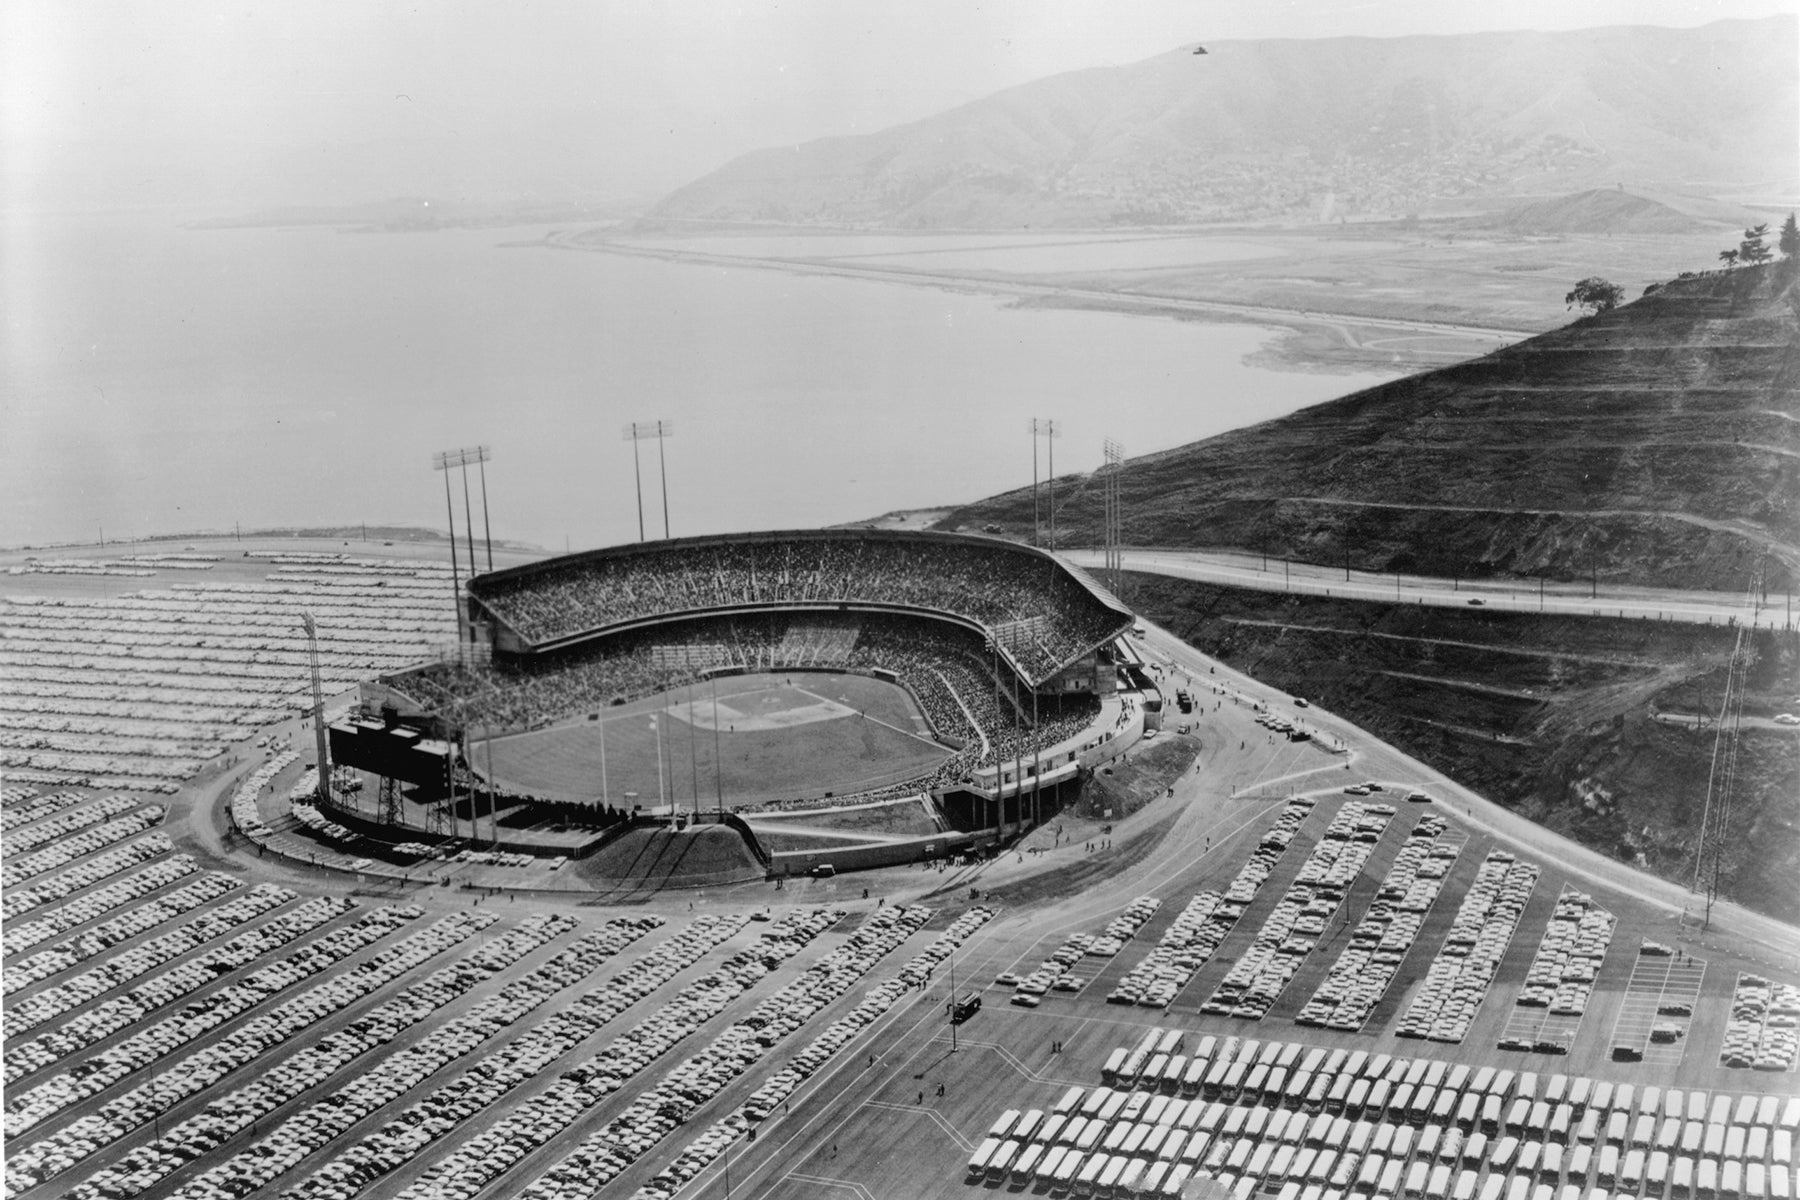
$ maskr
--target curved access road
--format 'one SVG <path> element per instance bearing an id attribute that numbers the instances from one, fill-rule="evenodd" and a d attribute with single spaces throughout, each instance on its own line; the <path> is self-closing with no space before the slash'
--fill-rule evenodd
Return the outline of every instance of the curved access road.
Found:
<path id="1" fill-rule="evenodd" d="M 1125 549 L 1122 553 L 1123 569 L 1236 587 L 1380 602 L 1491 608 L 1500 610 L 1677 621 L 1695 624 L 1753 623 L 1768 628 L 1792 627 L 1795 617 L 1782 597 L 1754 610 L 1742 593 L 1710 592 L 1516 580 L 1466 580 L 1362 571 L 1290 561 L 1238 551 Z M 1065 560 L 1091 571 L 1103 568 L 1103 552 L 1093 550 L 1062 551 Z"/>

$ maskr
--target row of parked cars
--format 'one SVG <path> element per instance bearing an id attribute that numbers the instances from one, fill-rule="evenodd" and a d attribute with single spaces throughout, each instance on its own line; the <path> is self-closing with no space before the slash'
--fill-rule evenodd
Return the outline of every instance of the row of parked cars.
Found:
<path id="1" fill-rule="evenodd" d="M 37 913 L 28 921 L 8 920 L 4 926 L 4 952 L 7 956 L 22 952 L 155 892 L 199 870 L 197 862 L 187 854 L 168 854 L 120 880 L 84 893 L 70 901 Z"/>
<path id="2" fill-rule="evenodd" d="M 1439 952 L 1428 969 L 1426 977 L 1395 1029 L 1398 1035 L 1456 1044 L 1464 1040 L 1490 987 L 1540 873 L 1536 864 L 1517 861 L 1509 851 L 1491 850 L 1478 869 Z"/>
<path id="3" fill-rule="evenodd" d="M 275 1109 L 333 1078 L 349 1064 L 390 1042 L 576 924 L 575 919 L 558 914 L 527 917 L 516 926 L 487 938 L 456 960 L 437 969 L 343 1028 L 307 1039 L 296 1039 L 292 1033 L 257 1052 L 262 1062 L 254 1078 L 236 1090 L 213 1100 L 198 1114 L 161 1133 L 155 1141 L 127 1152 L 120 1160 L 68 1192 L 69 1200 L 108 1200 L 139 1195 L 191 1161 L 210 1155 L 228 1140 L 270 1115 Z M 269 1051 L 282 1044 L 297 1044 L 301 1048 L 276 1062 Z M 384 1072 L 385 1059 L 364 1068 L 370 1075 Z M 308 1023 L 318 1025 L 332 1013 L 321 1012 Z M 216 1086 L 224 1072 L 214 1072 L 207 1086 Z"/>
<path id="4" fill-rule="evenodd" d="M 1258 892 L 1313 807 L 1314 801 L 1305 797 L 1289 800 L 1222 894 L 1209 891 L 1198 892 L 1159 939 L 1158 944 L 1124 976 L 1107 998 L 1107 1002 L 1165 1008 L 1226 938 Z"/>
<path id="5" fill-rule="evenodd" d="M 1351 800 L 1343 803 L 1302 865 L 1294 881 L 1258 930 L 1252 944 L 1230 969 L 1202 1007 L 1202 1013 L 1260 1020 L 1269 1010 L 1325 932 L 1395 812 L 1391 806 Z"/>
<path id="6" fill-rule="evenodd" d="M 70 1019 L 65 1025 L 16 1046 L 20 1076 L 51 1066 L 118 1032 L 145 1024 L 155 1013 L 295 941 L 347 911 L 338 898 L 318 897 L 303 903 L 258 926 Z M 189 949 L 292 899 L 294 894 L 276 885 L 266 883 L 208 913 L 198 922 L 147 947 L 159 964 Z M 128 956 L 123 955 L 57 989 L 71 993 L 70 999 L 82 1002 L 109 989 L 110 968 Z M 7 1058 L 8 1083 L 15 1072 L 14 1047 L 9 1046 Z"/>
<path id="7" fill-rule="evenodd" d="M 1756 974 L 1744 973 L 1739 976 L 1735 987 L 1720 1058 L 1721 1065 L 1730 1068 L 1749 1068 L 1762 1071 L 1792 1071 L 1796 1061 L 1796 1040 L 1800 1027 L 1800 987 L 1775 982 Z"/>
<path id="8" fill-rule="evenodd" d="M 115 988 L 125 986 L 159 966 L 294 898 L 294 893 L 276 884 L 260 884 L 228 903 L 199 913 L 160 935 L 125 948 L 52 987 L 40 989 L 6 1008 L 4 1020 L 9 1056 L 18 1036 Z M 46 961 L 60 971 L 102 954 L 106 949 L 210 903 L 243 887 L 242 881 L 222 872 L 208 872 L 195 880 L 21 962 L 20 968 Z M 7 1081 L 14 1080 L 9 1060 Z"/>
<path id="9" fill-rule="evenodd" d="M 230 810 L 233 821 L 239 831 L 259 842 L 266 841 L 272 832 L 263 821 L 257 806 L 257 799 L 278 773 L 298 758 L 297 753 L 291 750 L 279 751 L 241 780 L 234 789 L 230 801 Z"/>
<path id="10" fill-rule="evenodd" d="M 315 976 L 423 915 L 416 905 L 379 907 L 327 932 L 292 953 L 211 994 L 204 1004 L 192 1004 L 52 1081 L 58 1090 L 47 1094 L 59 1110 L 76 1098 L 57 1094 L 96 1090 L 138 1075 L 141 1081 L 43 1140 L 9 1152 L 6 1164 L 7 1186 L 15 1191 L 52 1178 L 154 1120 L 184 1099 L 205 1090 L 332 1015 L 492 924 L 495 918 L 484 912 L 452 914 L 368 958 L 357 972 L 330 974 L 320 983 L 237 1027 L 223 1038 L 192 1053 L 154 1076 L 144 1069 L 199 1036 L 254 1009 L 287 989 Z"/>
<path id="11" fill-rule="evenodd" d="M 603 1186 L 734 1080 L 751 1070 L 784 1035 L 798 1028 L 817 1011 L 842 996 L 882 959 L 925 923 L 932 910 L 921 906 L 877 910 L 847 945 L 837 948 L 747 1015 L 726 1028 L 708 1046 L 668 1071 L 655 1087 L 638 1097 L 620 1118 L 588 1137 L 570 1154 L 526 1189 L 526 1195 L 564 1194 L 571 1180 L 597 1179 Z M 678 1158 L 678 1164 L 663 1171 L 674 1190 L 702 1168 L 700 1154 L 714 1145 L 713 1139 L 705 1139 L 700 1151 Z M 837 1022 L 818 1048 L 828 1055 L 855 1030 Z M 784 1069 L 811 1072 L 819 1063 L 812 1058 Z M 740 1112 L 728 1119 L 733 1128 L 747 1128 L 749 1118 Z M 659 1135 L 647 1142 L 642 1130 L 646 1122 Z"/>
<path id="12" fill-rule="evenodd" d="M 99 824 L 89 827 L 51 835 L 51 844 L 35 852 L 11 858 L 0 870 L 0 885 L 9 888 L 84 856 L 113 845 L 161 823 L 165 812 L 161 806 L 152 804 Z M 35 828 L 24 832 L 28 834 L 37 832 Z"/>
<path id="13" fill-rule="evenodd" d="M 416 1182 L 399 1194 L 407 1200 L 447 1200 L 475 1196 L 534 1150 L 564 1135 L 582 1115 L 732 1003 L 776 965 L 842 917 L 841 909 L 796 910 L 778 919 L 753 943 L 728 955 L 720 965 L 681 989 L 676 996 L 583 1062 L 565 1070 L 551 1087 L 514 1107 L 492 1125 L 426 1170 Z M 689 1103 L 678 1096 L 680 1082 L 668 1090 L 646 1092 L 591 1140 L 605 1139 L 598 1161 L 633 1161 L 665 1136 Z"/>
<path id="14" fill-rule="evenodd" d="M 61 791 L 45 794 L 38 788 L 14 783 L 0 784 L 0 832 L 9 833 L 25 825 L 82 803 L 86 796 L 79 792 Z"/>
<path id="15" fill-rule="evenodd" d="M 26 886 L 6 889 L 0 902 L 0 914 L 8 923 L 28 912 L 52 903 L 139 864 L 170 854 L 173 848 L 167 835 L 158 831 L 103 852 L 56 874 Z"/>
<path id="16" fill-rule="evenodd" d="M 1565 887 L 1547 925 L 1516 1001 L 1517 1006 L 1547 1008 L 1552 1015 L 1582 1016 L 1612 939 L 1617 920 L 1611 913 L 1596 906 L 1588 894 Z"/>
<path id="17" fill-rule="evenodd" d="M 1297 1024 L 1350 1032 L 1360 1031 L 1383 996 L 1415 942 L 1426 915 L 1435 902 L 1460 852 L 1461 844 L 1440 840 L 1447 823 L 1429 813 L 1414 825 L 1343 950 L 1316 991 L 1295 1017 Z"/>
<path id="18" fill-rule="evenodd" d="M 335 689 L 418 660 L 452 632 L 447 583 L 419 564 L 396 563 L 327 579 L 313 574 L 319 567 L 278 568 L 268 583 L 220 584 L 207 582 L 109 598 L 0 598 L 0 621 L 9 655 L 3 670 L 15 727 L 0 735 L 0 764 L 14 780 L 169 793 L 232 744 L 305 704 L 309 655 L 298 614 L 310 610 L 319 623 L 319 667 L 326 686 Z"/>
<path id="19" fill-rule="evenodd" d="M 190 1004 L 124 1040 L 21 1093 L 7 1097 L 4 1126 L 8 1137 L 16 1137 L 53 1115 L 83 1101 L 177 1053 L 213 1029 L 262 1004 L 274 994 L 341 960 L 396 926 L 396 921 L 366 918 L 359 925 L 333 931 L 287 959 L 267 965 L 209 995 L 203 1003 Z M 349 902 L 329 897 L 322 910 L 329 919 L 349 910 Z"/>
<path id="20" fill-rule="evenodd" d="M 618 918 L 570 943 L 541 966 L 505 985 L 500 991 L 287 1118 L 271 1134 L 173 1193 L 191 1200 L 258 1195 L 301 1162 L 345 1135 L 354 1125 L 521 1020 L 559 992 L 576 985 L 664 922 L 660 917 Z M 595 1026 L 566 1012 L 558 1012 L 433 1089 L 281 1193 L 287 1198 L 348 1196 L 401 1166 L 433 1142 L 452 1136 L 464 1121 L 482 1112 L 512 1088 L 528 1081 Z"/>
<path id="21" fill-rule="evenodd" d="M 189 884 L 144 903 L 27 956 L 5 969 L 5 993 L 9 996 L 23 988 L 70 969 L 120 943 L 133 939 L 176 917 L 197 908 L 242 885 L 240 880 L 214 871 Z M 8 1036 L 20 1028 L 15 1022 L 15 1008 L 9 1007 L 5 1015 Z M 132 962 L 119 962 L 119 971 L 131 972 Z M 28 1000 L 37 1002 L 48 993 L 36 992 Z"/>
<path id="22" fill-rule="evenodd" d="M 119 794 L 100 798 L 90 803 L 80 804 L 49 819 L 15 830 L 10 824 L 6 827 L 5 854 L 10 859 L 65 837 L 87 827 L 131 811 L 141 803 L 130 795 Z M 79 799 L 79 793 L 63 793 L 73 799 Z"/>
<path id="23" fill-rule="evenodd" d="M 684 1147 L 668 1165 L 635 1193 L 632 1200 L 667 1200 L 719 1157 L 754 1122 L 764 1119 L 800 1085 L 911 988 L 924 985 L 936 964 L 948 957 L 993 915 L 991 910 L 977 907 L 965 913 L 902 968 L 901 978 L 887 980 L 868 992 L 853 1009 L 829 1025 L 783 1069 L 758 1088 L 743 1106 L 721 1117 Z M 546 1177 L 524 1193 L 533 1200 L 548 1200 L 561 1194 L 561 1187 Z"/>

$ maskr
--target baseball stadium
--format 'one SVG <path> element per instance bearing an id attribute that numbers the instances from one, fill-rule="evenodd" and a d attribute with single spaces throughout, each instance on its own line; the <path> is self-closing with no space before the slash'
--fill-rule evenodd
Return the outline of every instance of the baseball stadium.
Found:
<path id="1" fill-rule="evenodd" d="M 1381 741 L 1325 704 L 1281 691 L 1138 614 L 1067 556 L 988 535 L 847 527 L 650 541 L 555 557 L 478 546 L 340 538 L 199 539 L 135 552 L 12 555 L 0 612 L 0 765 L 5 765 L 5 1200 L 169 1198 L 788 1200 L 834 1195 L 955 1200 L 981 1195 L 1397 1200 L 1792 1200 L 1800 950 L 1790 925 L 1593 852 Z"/>

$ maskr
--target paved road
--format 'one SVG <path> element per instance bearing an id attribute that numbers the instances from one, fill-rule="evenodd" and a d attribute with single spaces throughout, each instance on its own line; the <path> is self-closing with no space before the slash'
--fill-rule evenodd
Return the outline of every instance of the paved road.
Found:
<path id="1" fill-rule="evenodd" d="M 1755 623 L 1766 628 L 1792 627 L 1794 619 L 1785 596 L 1771 596 L 1771 602 L 1753 614 L 1743 594 L 1642 588 L 1595 587 L 1581 583 L 1534 583 L 1522 580 L 1474 581 L 1360 571 L 1280 560 L 1241 551 L 1123 550 L 1124 569 L 1260 590 L 1454 607 L 1482 607 L 1500 610 L 1669 620 L 1697 624 Z M 1100 550 L 1063 551 L 1065 560 L 1091 571 L 1102 568 L 1104 560 Z"/>

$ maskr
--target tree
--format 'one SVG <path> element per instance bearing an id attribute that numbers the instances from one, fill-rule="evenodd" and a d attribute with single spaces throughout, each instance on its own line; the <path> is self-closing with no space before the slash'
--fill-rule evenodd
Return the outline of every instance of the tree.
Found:
<path id="1" fill-rule="evenodd" d="M 1735 247 L 1720 251 L 1718 257 L 1723 261 L 1728 269 L 1735 266 L 1740 253 Z"/>
<path id="2" fill-rule="evenodd" d="M 1565 303 L 1570 309 L 1579 306 L 1594 314 L 1606 312 L 1617 306 L 1623 298 L 1624 293 L 1622 288 L 1600 277 L 1589 277 L 1577 283 L 1572 291 L 1565 296 Z"/>
<path id="3" fill-rule="evenodd" d="M 1791 259 L 1800 257 L 1800 226 L 1797 226 L 1795 214 L 1791 212 L 1780 230 L 1778 244 L 1779 248 L 1784 256 Z"/>
<path id="4" fill-rule="evenodd" d="M 1767 224 L 1763 223 L 1744 231 L 1744 238 L 1739 247 L 1739 256 L 1745 263 L 1756 264 L 1768 261 L 1772 257 L 1772 253 L 1764 243 L 1768 230 Z"/>

